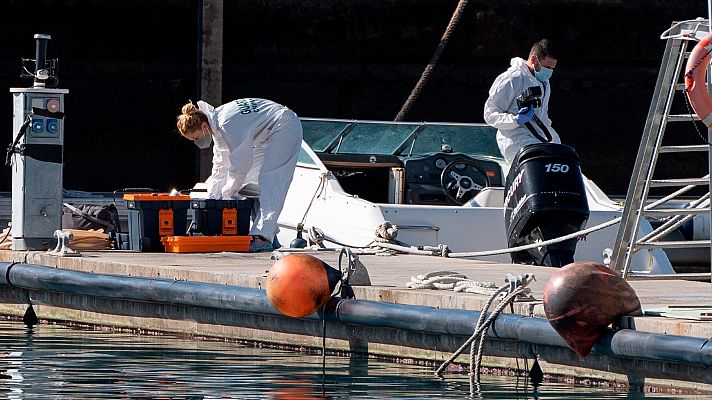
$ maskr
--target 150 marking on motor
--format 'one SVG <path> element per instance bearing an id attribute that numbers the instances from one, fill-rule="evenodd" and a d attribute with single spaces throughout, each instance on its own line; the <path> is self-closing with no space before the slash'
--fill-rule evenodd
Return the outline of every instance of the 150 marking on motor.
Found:
<path id="1" fill-rule="evenodd" d="M 555 163 L 551 163 L 545 165 L 546 172 L 559 173 L 567 173 L 569 170 L 569 165 L 565 164 Z"/>

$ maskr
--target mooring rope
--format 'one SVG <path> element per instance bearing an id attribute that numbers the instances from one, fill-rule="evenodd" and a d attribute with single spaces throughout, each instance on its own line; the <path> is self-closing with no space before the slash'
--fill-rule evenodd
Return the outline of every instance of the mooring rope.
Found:
<path id="1" fill-rule="evenodd" d="M 469 339 L 462 345 L 444 362 L 441 365 L 435 372 L 436 375 L 441 375 L 443 370 L 457 358 L 464 350 L 468 346 L 481 335 L 485 328 L 489 326 L 514 297 L 518 296 L 523 291 L 515 290 L 501 302 L 484 322 L 477 327 Z"/>
<path id="2" fill-rule="evenodd" d="M 460 0 L 442 37 L 430 61 L 427 65 L 422 73 L 420 78 L 395 118 L 395 122 L 404 120 L 410 110 L 424 87 L 428 81 L 448 43 L 452 34 L 457 26 L 467 4 L 469 0 Z"/>
<path id="3" fill-rule="evenodd" d="M 484 342 L 489 328 L 506 306 L 512 303 L 516 297 L 526 293 L 529 289 L 526 287 L 535 279 L 533 274 L 528 274 L 523 276 L 516 276 L 509 274 L 507 277 L 507 283 L 499 287 L 488 299 L 481 312 L 472 335 L 444 362 L 440 366 L 435 372 L 436 376 L 441 376 L 443 371 L 458 357 L 459 357 L 466 347 L 470 346 L 470 385 L 471 392 L 474 392 L 474 385 L 479 384 L 481 364 L 483 353 Z M 502 300 L 491 314 L 485 318 L 491 305 L 500 294 L 509 291 L 509 294 Z M 474 342 L 478 338 L 478 350 L 476 356 L 474 350 Z"/>
<path id="4" fill-rule="evenodd" d="M 440 244 L 437 246 L 412 246 L 393 239 L 388 239 L 376 236 L 372 242 L 364 246 L 355 246 L 342 243 L 326 235 L 319 228 L 312 226 L 308 230 L 311 241 L 323 246 L 323 241 L 328 241 L 344 247 L 363 249 L 371 249 L 377 252 L 380 252 L 389 250 L 397 252 L 416 255 L 445 257 L 450 258 L 471 258 L 488 256 L 511 253 L 549 245 L 576 238 L 583 237 L 592 232 L 603 229 L 621 222 L 621 216 L 614 219 L 589 228 L 556 238 L 521 246 L 491 250 L 472 252 L 451 252 L 446 244 Z"/>
<path id="5" fill-rule="evenodd" d="M 450 252 L 447 246 L 442 244 L 435 246 L 408 246 L 391 243 L 377 237 L 371 245 L 373 247 L 379 247 L 394 250 L 399 252 L 417 255 L 421 255 L 436 256 L 452 258 L 470 258 L 497 255 L 521 251 L 557 243 L 575 238 L 583 237 L 592 232 L 603 229 L 621 222 L 622 217 L 617 218 L 595 226 L 563 236 L 543 241 L 521 246 L 491 250 L 472 252 Z"/>
<path id="6" fill-rule="evenodd" d="M 303 226 L 309 212 L 315 199 L 320 196 L 322 192 L 326 189 L 328 179 L 327 178 L 327 172 L 322 172 L 319 177 L 320 181 L 305 211 L 299 224 Z"/>
<path id="7" fill-rule="evenodd" d="M 447 256 L 453 258 L 465 258 L 487 256 L 521 251 L 557 243 L 576 238 L 584 237 L 588 234 L 608 227 L 619 223 L 622 219 L 622 217 L 617 217 L 614 219 L 589 228 L 556 238 L 521 246 L 496 250 L 473 252 L 451 253 Z"/>

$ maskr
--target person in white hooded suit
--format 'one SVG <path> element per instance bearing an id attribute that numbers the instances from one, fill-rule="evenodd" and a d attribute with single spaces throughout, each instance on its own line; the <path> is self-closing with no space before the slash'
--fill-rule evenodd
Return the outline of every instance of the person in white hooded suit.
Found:
<path id="1" fill-rule="evenodd" d="M 182 107 L 182 113 L 177 119 L 178 131 L 185 137 L 194 141 L 199 148 L 208 148 L 214 141 L 212 173 L 206 181 L 209 199 L 241 199 L 240 190 L 248 186 L 259 189 L 259 208 L 249 234 L 253 237 L 250 251 L 272 251 L 272 242 L 279 230 L 277 223 L 292 179 L 300 150 L 303 134 L 300 120 L 294 112 L 286 107 L 269 100 L 256 98 L 243 98 L 222 105 L 216 108 L 201 100 L 196 105 L 190 102 Z"/>
<path id="2" fill-rule="evenodd" d="M 498 129 L 497 134 L 497 141 L 499 149 L 507 162 L 511 164 L 517 154 L 525 145 L 544 142 L 561 143 L 559 136 L 552 126 L 552 122 L 548 115 L 548 106 L 551 93 L 551 87 L 549 80 L 557 64 L 557 56 L 549 40 L 543 39 L 534 44 L 531 49 L 527 60 L 517 57 L 511 59 L 510 67 L 495 79 L 489 91 L 489 95 L 484 107 L 484 119 L 486 123 Z M 528 89 L 536 86 L 541 92 L 540 103 L 539 107 L 519 107 L 516 99 Z"/>

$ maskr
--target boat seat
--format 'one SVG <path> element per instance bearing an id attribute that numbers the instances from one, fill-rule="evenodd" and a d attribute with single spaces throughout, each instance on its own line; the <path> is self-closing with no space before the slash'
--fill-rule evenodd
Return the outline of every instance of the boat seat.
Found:
<path id="1" fill-rule="evenodd" d="M 463 205 L 463 207 L 494 207 L 499 208 L 503 207 L 504 197 L 504 187 L 485 187 L 474 197 Z"/>

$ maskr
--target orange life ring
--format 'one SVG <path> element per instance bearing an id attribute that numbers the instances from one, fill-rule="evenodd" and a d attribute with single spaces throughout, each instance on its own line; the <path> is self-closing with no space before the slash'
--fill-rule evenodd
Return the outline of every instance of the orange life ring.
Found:
<path id="1" fill-rule="evenodd" d="M 708 92 L 706 82 L 706 76 L 707 66 L 710 62 L 712 47 L 712 32 L 700 40 L 692 51 L 686 64 L 685 87 L 688 98 L 695 112 L 705 125 L 712 129 L 712 100 Z"/>

